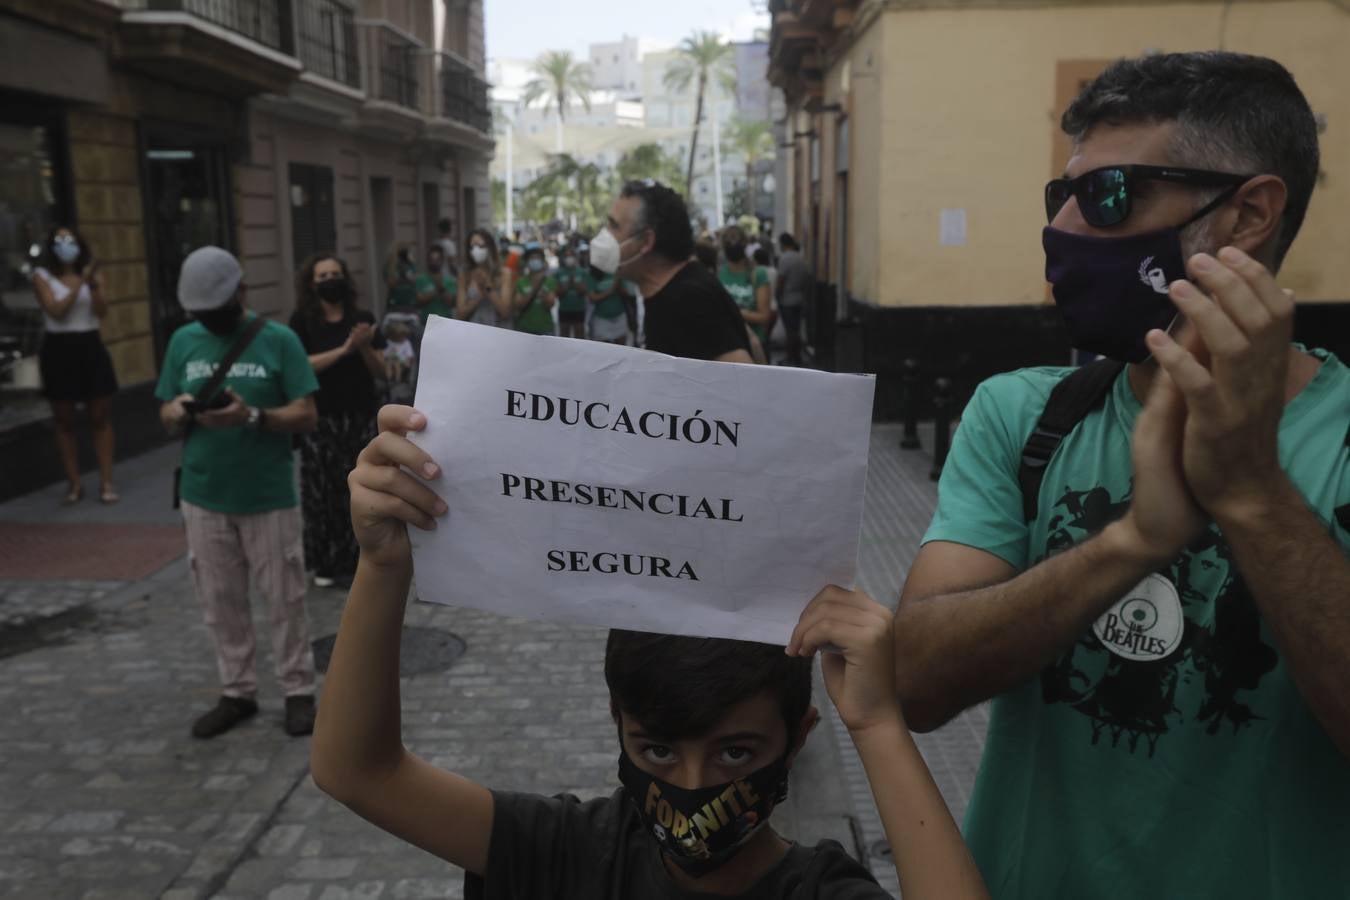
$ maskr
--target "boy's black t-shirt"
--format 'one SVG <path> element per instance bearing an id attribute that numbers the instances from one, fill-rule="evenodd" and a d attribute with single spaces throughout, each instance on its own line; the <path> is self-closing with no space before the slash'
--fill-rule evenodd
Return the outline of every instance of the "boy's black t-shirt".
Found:
<path id="1" fill-rule="evenodd" d="M 379 405 L 374 378 L 359 353 L 350 353 L 316 375 L 321 389 L 316 393 L 316 407 L 320 414 L 347 412 L 374 413 Z M 319 354 L 342 346 L 356 323 L 375 324 L 375 318 L 369 311 L 357 310 L 354 314 L 334 323 L 324 320 L 315 323 L 298 311 L 292 315 L 289 323 L 309 355 Z M 384 349 L 385 341 L 377 328 L 371 344 L 377 350 Z"/>
<path id="2" fill-rule="evenodd" d="M 554 797 L 494 791 L 494 818 L 486 877 L 465 874 L 465 900 L 705 900 L 712 895 L 680 890 L 665 871 L 657 844 L 642 828 L 637 812 L 622 787 L 608 797 L 584 802 L 569 794 Z M 736 896 L 741 900 L 890 900 L 870 874 L 835 842 L 826 840 L 811 848 L 795 845 L 750 891 Z"/>
<path id="3" fill-rule="evenodd" d="M 735 302 L 713 274 L 696 261 L 687 264 L 660 290 L 650 297 L 644 298 L 646 349 L 684 358 L 711 360 L 738 349 L 749 351 L 746 325 Z"/>

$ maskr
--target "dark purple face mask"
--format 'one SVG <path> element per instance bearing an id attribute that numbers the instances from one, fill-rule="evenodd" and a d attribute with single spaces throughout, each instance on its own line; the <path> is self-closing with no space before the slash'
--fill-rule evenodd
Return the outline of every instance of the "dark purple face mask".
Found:
<path id="1" fill-rule="evenodd" d="M 1043 245 L 1046 256 L 1046 279 L 1052 284 L 1054 299 L 1067 327 L 1073 347 L 1123 362 L 1141 363 L 1150 355 L 1143 338 L 1151 329 L 1168 329 L 1178 313 L 1167 295 L 1170 282 L 1185 276 L 1179 230 L 1172 227 L 1125 237 L 1100 237 L 1079 235 L 1047 227 L 1043 230 Z"/>
<path id="2" fill-rule="evenodd" d="M 1236 185 L 1213 200 L 1180 225 L 1123 237 L 1082 236 L 1048 227 L 1043 230 L 1043 245 L 1046 256 L 1046 278 L 1053 288 L 1053 296 L 1068 329 L 1073 347 L 1126 363 L 1141 363 L 1150 357 L 1144 338 L 1151 329 L 1169 329 L 1178 314 L 1168 295 L 1169 284 L 1186 276 L 1180 231 L 1220 207 L 1236 192 Z"/>

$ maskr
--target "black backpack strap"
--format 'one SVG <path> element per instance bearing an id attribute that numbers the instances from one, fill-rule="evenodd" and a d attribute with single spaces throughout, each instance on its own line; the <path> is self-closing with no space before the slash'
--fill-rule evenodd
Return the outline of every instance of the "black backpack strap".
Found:
<path id="1" fill-rule="evenodd" d="M 1063 440 L 1089 413 L 1102 405 L 1113 384 L 1124 368 L 1124 364 L 1113 360 L 1100 359 L 1070 373 L 1053 388 L 1034 430 L 1024 446 L 1018 473 L 1018 482 L 1022 494 L 1024 518 L 1029 523 L 1037 517 L 1039 492 L 1047 465 Z"/>

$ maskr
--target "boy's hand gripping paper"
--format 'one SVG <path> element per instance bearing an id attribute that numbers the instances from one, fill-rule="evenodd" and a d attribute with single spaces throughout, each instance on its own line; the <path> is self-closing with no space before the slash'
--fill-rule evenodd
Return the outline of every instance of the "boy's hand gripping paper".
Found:
<path id="1" fill-rule="evenodd" d="M 411 529 L 418 594 L 421 599 L 508 615 L 648 631 L 785 643 L 807 601 L 826 583 L 853 586 L 866 475 L 874 381 L 870 376 L 829 374 L 808 370 L 687 360 L 598 342 L 539 337 L 431 316 L 422 344 L 416 407 L 428 417 L 427 429 L 411 437 L 442 466 L 442 477 L 429 483 L 450 507 L 435 533 Z"/>

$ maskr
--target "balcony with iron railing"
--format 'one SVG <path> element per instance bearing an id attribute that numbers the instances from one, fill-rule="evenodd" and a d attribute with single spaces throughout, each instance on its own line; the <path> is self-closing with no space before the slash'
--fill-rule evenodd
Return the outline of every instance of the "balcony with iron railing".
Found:
<path id="1" fill-rule="evenodd" d="M 434 116 L 465 125 L 484 134 L 490 134 L 492 129 L 492 116 L 487 83 L 469 63 L 454 54 L 442 51 L 435 54 L 435 80 L 438 96 L 433 112 Z"/>
<path id="2" fill-rule="evenodd" d="M 356 20 L 364 45 L 366 65 L 366 92 L 370 98 L 401 107 L 412 112 L 422 112 L 419 103 L 423 95 L 420 86 L 420 75 L 425 66 L 423 61 L 428 51 L 422 43 L 389 23 L 381 21 Z"/>
<path id="3" fill-rule="evenodd" d="M 122 0 L 121 7 L 128 11 L 187 13 L 205 22 L 219 26 L 271 49 L 289 55 L 293 54 L 292 0 Z"/>
<path id="4" fill-rule="evenodd" d="M 298 56 L 305 68 L 315 74 L 354 89 L 361 89 L 362 83 L 356 22 L 352 8 L 339 0 L 294 0 Z"/>
<path id="5" fill-rule="evenodd" d="M 178 83 L 198 86 L 219 93 L 245 96 L 260 93 L 284 93 L 302 68 L 295 56 L 295 31 L 293 13 L 295 0 L 119 0 L 122 15 L 115 46 L 118 59 L 151 75 Z"/>

